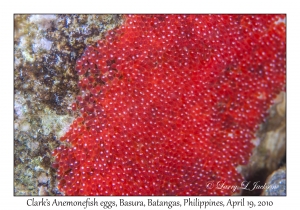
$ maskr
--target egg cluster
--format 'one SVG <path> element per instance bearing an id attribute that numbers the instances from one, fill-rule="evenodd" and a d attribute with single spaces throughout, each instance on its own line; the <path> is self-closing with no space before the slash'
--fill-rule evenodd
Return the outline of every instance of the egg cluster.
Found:
<path id="1" fill-rule="evenodd" d="M 235 170 L 238 165 L 247 163 L 253 147 L 250 141 L 259 125 L 265 118 L 272 100 L 280 91 L 285 89 L 286 45 L 284 15 L 126 15 L 124 24 L 117 29 L 109 31 L 103 40 L 98 41 L 97 45 L 88 47 L 75 66 L 79 76 L 80 95 L 72 106 L 74 110 L 80 110 L 81 116 L 73 122 L 69 130 L 61 140 L 68 142 L 70 146 L 61 146 L 54 151 L 55 161 L 54 165 L 57 169 L 60 190 L 67 195 L 229 195 L 233 193 L 232 189 L 209 187 L 210 182 L 232 185 L 240 185 L 243 177 Z"/>

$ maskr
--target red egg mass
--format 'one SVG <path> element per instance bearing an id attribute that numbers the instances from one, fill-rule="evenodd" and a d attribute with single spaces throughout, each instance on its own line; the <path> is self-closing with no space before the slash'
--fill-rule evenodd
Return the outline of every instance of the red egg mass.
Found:
<path id="1" fill-rule="evenodd" d="M 77 59 L 76 68 L 79 78 L 80 93 L 77 97 L 76 103 L 71 105 L 73 110 L 80 110 L 81 116 L 75 120 L 61 140 L 69 143 L 56 149 L 53 153 L 59 181 L 58 188 L 66 195 L 232 195 L 232 189 L 222 189 L 206 187 L 208 182 L 222 182 L 228 185 L 240 185 L 244 178 L 237 172 L 236 167 L 247 163 L 253 147 L 251 142 L 259 125 L 266 118 L 268 110 L 275 96 L 281 91 L 285 91 L 286 57 L 286 36 L 285 15 L 126 15 L 124 22 L 118 29 L 107 32 L 105 39 L 98 41 L 97 45 L 87 47 L 81 58 Z"/>

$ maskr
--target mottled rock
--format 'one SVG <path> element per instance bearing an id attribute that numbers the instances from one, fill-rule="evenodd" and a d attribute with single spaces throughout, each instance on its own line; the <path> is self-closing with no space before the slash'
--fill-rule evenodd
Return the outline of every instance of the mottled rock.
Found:
<path id="1" fill-rule="evenodd" d="M 266 182 L 267 186 L 270 186 L 264 190 L 262 194 L 262 195 L 271 196 L 286 196 L 286 168 L 284 167 L 282 167 L 271 174 L 268 178 Z"/>
<path id="2" fill-rule="evenodd" d="M 260 128 L 256 135 L 258 137 L 252 141 L 256 146 L 253 151 L 253 153 L 248 164 L 241 167 L 242 174 L 246 177 L 247 180 L 252 181 L 252 183 L 259 181 L 264 184 L 267 178 L 267 177 L 285 163 L 286 151 L 286 92 L 281 92 L 274 101 L 274 103 L 271 107 L 269 111 L 269 116 L 266 120 L 260 127 Z M 261 189 L 253 192 L 246 191 L 243 193 L 247 194 L 249 193 L 252 194 L 257 195 L 261 193 Z"/>
<path id="3" fill-rule="evenodd" d="M 55 188 L 56 184 L 55 172 L 51 167 L 51 151 L 61 143 L 58 140 L 64 133 L 77 114 L 70 113 L 68 107 L 74 99 L 74 97 L 78 92 L 77 84 L 78 78 L 74 71 L 75 60 L 80 56 L 87 44 L 92 44 L 97 40 L 101 38 L 106 31 L 117 26 L 122 21 L 122 17 L 118 15 L 14 15 L 14 91 L 15 96 L 14 107 L 14 127 L 15 131 L 14 140 L 14 177 L 15 195 L 36 195 L 59 194 Z M 47 182 L 40 185 L 41 180 L 40 173 L 47 174 Z"/>

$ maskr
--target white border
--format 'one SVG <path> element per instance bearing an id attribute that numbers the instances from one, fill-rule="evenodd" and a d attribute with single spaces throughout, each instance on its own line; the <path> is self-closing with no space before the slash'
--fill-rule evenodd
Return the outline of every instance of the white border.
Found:
<path id="1" fill-rule="evenodd" d="M 239 0 L 229 1 L 216 0 L 204 1 L 197 0 L 171 1 L 154 0 L 150 1 L 133 0 L 129 1 L 122 0 L 114 1 L 63 1 L 59 0 L 45 1 L 20 0 L 16 1 L 5 1 L 1 5 L 0 22 L 1 26 L 0 39 L 0 57 L 1 61 L 0 70 L 1 80 L 0 84 L 1 96 L 1 137 L 0 135 L 1 144 L 0 149 L 1 159 L 1 188 L 0 192 L 1 198 L 0 209 L 12 209 L 12 207 L 31 208 L 26 205 L 26 200 L 31 197 L 13 197 L 13 14 L 18 13 L 287 13 L 287 121 L 287 197 L 245 197 L 249 200 L 271 200 L 276 204 L 272 207 L 281 208 L 285 208 L 289 205 L 293 206 L 297 205 L 299 181 L 298 177 L 300 173 L 298 164 L 299 132 L 299 105 L 300 87 L 296 87 L 299 82 L 299 46 L 299 13 L 297 5 L 292 3 L 297 1 L 259 0 L 243 1 Z M 225 202 L 232 197 L 201 197 L 201 199 L 223 200 Z M 165 200 L 170 200 L 183 199 L 182 197 L 166 197 Z M 59 199 L 66 200 L 75 200 L 79 197 L 65 197 Z M 99 200 L 104 199 L 118 199 L 118 197 L 110 198 L 100 197 Z M 133 200 L 139 200 L 139 197 L 129 197 Z M 232 199 L 239 200 L 241 197 L 233 197 Z M 63 209 L 71 209 L 71 207 L 66 207 Z"/>

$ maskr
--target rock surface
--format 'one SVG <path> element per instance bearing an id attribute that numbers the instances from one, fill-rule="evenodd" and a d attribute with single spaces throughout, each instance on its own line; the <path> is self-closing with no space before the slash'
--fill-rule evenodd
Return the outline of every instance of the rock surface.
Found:
<path id="1" fill-rule="evenodd" d="M 122 19 L 120 15 L 14 15 L 14 92 L 15 96 L 14 107 L 14 187 L 15 195 L 34 195 L 59 194 L 56 188 L 55 172 L 51 167 L 51 151 L 55 148 L 60 145 L 59 138 L 64 134 L 77 114 L 71 113 L 68 107 L 74 100 L 75 96 L 78 92 L 77 84 L 78 78 L 74 70 L 75 60 L 81 55 L 87 44 L 93 44 L 97 40 L 101 38 L 106 31 L 115 27 L 121 23 Z M 42 180 L 40 176 L 44 177 Z"/>

